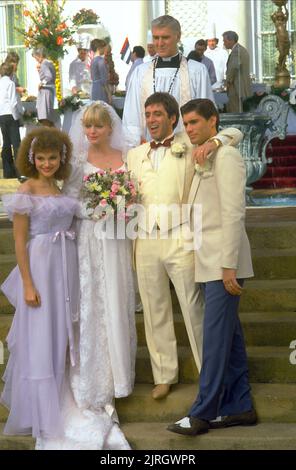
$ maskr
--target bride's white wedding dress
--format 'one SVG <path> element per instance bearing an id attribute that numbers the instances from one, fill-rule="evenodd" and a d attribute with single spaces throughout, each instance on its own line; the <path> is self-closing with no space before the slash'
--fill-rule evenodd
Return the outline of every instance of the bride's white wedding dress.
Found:
<path id="1" fill-rule="evenodd" d="M 114 404 L 114 397 L 125 397 L 131 393 L 134 383 L 136 347 L 135 310 L 135 298 L 132 268 L 132 249 L 130 240 L 123 240 L 99 238 L 93 233 L 97 223 L 85 217 L 80 220 L 78 230 L 78 250 L 81 299 L 80 306 L 80 321 L 75 334 L 75 343 L 78 355 L 75 367 L 68 366 L 69 373 L 64 388 L 62 408 L 65 426 L 65 439 L 37 439 L 36 449 L 43 450 L 90 449 L 130 449 L 129 445 L 119 427 Z M 83 165 L 83 174 L 87 175 L 99 169 L 86 161 Z M 69 181 L 65 193 L 73 195 L 77 186 Z M 83 175 L 79 169 L 75 177 L 81 183 Z M 81 203 L 81 214 L 86 214 L 85 204 Z"/>

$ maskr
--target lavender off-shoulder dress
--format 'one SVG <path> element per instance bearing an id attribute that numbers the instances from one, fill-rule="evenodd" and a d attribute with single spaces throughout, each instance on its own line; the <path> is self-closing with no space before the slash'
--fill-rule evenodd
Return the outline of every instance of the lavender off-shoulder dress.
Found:
<path id="1" fill-rule="evenodd" d="M 4 430 L 4 434 L 31 434 L 35 437 L 54 437 L 63 436 L 63 418 L 61 414 L 61 394 L 65 371 L 66 355 L 68 344 L 72 365 L 76 362 L 72 323 L 78 319 L 79 298 L 79 284 L 77 254 L 74 232 L 71 231 L 72 220 L 77 208 L 77 201 L 73 198 L 65 196 L 40 196 L 21 193 L 2 196 L 4 206 L 10 217 L 15 213 L 28 214 L 30 218 L 30 239 L 28 249 L 31 274 L 36 288 L 41 296 L 41 306 L 37 308 L 29 307 L 24 301 L 22 279 L 17 265 L 2 285 L 1 289 L 16 309 L 15 315 L 7 339 L 10 356 L 4 376 L 5 385 L 0 401 L 11 410 Z"/>

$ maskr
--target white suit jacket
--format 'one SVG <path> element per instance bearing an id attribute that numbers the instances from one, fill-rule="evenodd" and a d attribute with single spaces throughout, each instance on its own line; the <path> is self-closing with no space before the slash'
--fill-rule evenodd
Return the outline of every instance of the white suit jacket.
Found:
<path id="1" fill-rule="evenodd" d="M 253 272 L 249 242 L 245 229 L 245 195 L 246 173 L 245 165 L 242 157 L 236 148 L 228 146 L 218 148 L 213 158 L 212 168 L 203 174 L 201 169 L 195 173 L 188 200 L 190 206 L 191 220 L 191 229 L 194 230 L 195 240 L 197 244 L 195 252 L 195 278 L 197 282 L 204 282 L 222 279 L 222 268 L 229 268 L 237 270 L 236 278 L 247 278 L 253 276 Z M 194 208 L 196 204 L 201 204 L 201 222 L 194 227 Z"/>

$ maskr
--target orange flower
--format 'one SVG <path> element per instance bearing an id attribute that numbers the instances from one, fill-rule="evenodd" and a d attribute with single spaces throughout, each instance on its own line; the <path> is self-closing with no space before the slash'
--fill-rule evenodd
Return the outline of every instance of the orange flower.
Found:
<path id="1" fill-rule="evenodd" d="M 30 16 L 30 12 L 28 10 L 24 10 L 23 14 L 25 15 L 23 16 Z"/>
<path id="2" fill-rule="evenodd" d="M 45 28 L 41 31 L 41 35 L 42 34 L 47 37 L 49 36 L 49 30 L 46 28 Z"/>
<path id="3" fill-rule="evenodd" d="M 34 35 L 34 33 L 32 29 L 33 28 L 29 28 L 28 32 L 28 36 L 31 37 L 35 36 Z"/>
<path id="4" fill-rule="evenodd" d="M 67 27 L 66 23 L 64 22 L 60 24 L 59 24 L 56 29 L 56 31 L 62 31 L 66 29 Z"/>
<path id="5" fill-rule="evenodd" d="M 64 42 L 62 37 L 60 36 L 58 36 L 56 40 L 57 45 L 61 46 L 62 44 L 63 46 L 63 42 Z"/>

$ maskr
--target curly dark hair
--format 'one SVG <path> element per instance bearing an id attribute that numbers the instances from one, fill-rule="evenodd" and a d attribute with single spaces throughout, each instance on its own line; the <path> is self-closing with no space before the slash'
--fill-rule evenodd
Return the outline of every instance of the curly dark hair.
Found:
<path id="1" fill-rule="evenodd" d="M 29 151 L 30 151 L 33 139 L 36 139 L 32 149 L 34 154 L 38 151 L 44 151 L 55 150 L 59 151 L 62 157 L 63 145 L 66 145 L 66 157 L 65 162 L 61 164 L 55 175 L 56 180 L 66 180 L 70 174 L 70 161 L 72 154 L 72 144 L 67 134 L 55 128 L 41 127 L 33 130 L 23 139 L 19 148 L 16 161 L 16 167 L 20 174 L 29 177 L 38 178 L 38 171 L 36 170 L 35 163 L 31 164 L 29 160 Z"/>

